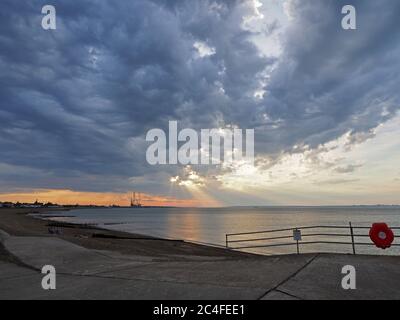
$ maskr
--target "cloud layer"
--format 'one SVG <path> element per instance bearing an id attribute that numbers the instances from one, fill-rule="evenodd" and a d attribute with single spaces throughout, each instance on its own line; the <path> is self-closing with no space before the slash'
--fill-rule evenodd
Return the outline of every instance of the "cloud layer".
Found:
<path id="1" fill-rule="evenodd" d="M 341 29 L 341 9 L 348 1 L 332 1 L 292 0 L 285 3 L 286 12 L 290 12 L 287 25 L 281 25 L 275 17 L 266 17 L 264 26 L 257 1 L 200 0 L 192 1 L 93 1 L 52 1 L 57 10 L 57 31 L 44 31 L 41 27 L 41 8 L 47 2 L 36 0 L 27 2 L 3 0 L 0 5 L 0 169 L 1 191 L 23 188 L 67 188 L 83 191 L 124 192 L 137 185 L 147 192 L 166 193 L 169 186 L 169 177 L 177 172 L 177 167 L 150 167 L 145 160 L 146 144 L 144 140 L 147 130 L 154 128 L 167 128 L 169 120 L 178 120 L 181 127 L 211 128 L 229 125 L 256 129 L 256 153 L 259 158 L 272 158 L 307 147 L 313 149 L 349 133 L 349 143 L 354 144 L 371 137 L 373 129 L 394 116 L 399 107 L 400 33 L 398 21 L 400 3 L 393 1 L 352 1 L 357 8 L 358 29 L 352 32 Z M 267 40 L 278 36 L 281 53 L 272 55 L 263 51 L 257 41 Z M 354 171 L 357 167 L 351 165 L 336 169 L 342 172 Z M 263 1 L 266 12 L 273 0 Z"/>

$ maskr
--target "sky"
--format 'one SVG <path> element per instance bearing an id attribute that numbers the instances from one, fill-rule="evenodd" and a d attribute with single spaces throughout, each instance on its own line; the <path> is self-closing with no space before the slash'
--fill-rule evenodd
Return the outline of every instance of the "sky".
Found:
<path id="1" fill-rule="evenodd" d="M 41 7 L 50 2 L 38 0 L 22 1 L 2 0 L 0 6 L 0 201 L 49 201 L 67 204 L 129 204 L 131 191 L 141 192 L 144 205 L 208 206 L 400 204 L 400 117 L 399 113 L 400 55 L 400 2 L 391 0 L 374 1 L 310 0 L 159 0 L 80 1 L 52 0 L 51 4 L 56 8 L 57 30 L 43 30 Z M 167 131 L 169 121 L 177 121 L 179 128 L 205 129 L 235 127 L 255 130 L 255 166 L 237 163 L 231 165 L 150 165 L 146 160 L 146 132 L 157 127 Z M 357 9 L 357 30 L 344 30 L 341 25 L 343 6 L 351 4 Z"/>

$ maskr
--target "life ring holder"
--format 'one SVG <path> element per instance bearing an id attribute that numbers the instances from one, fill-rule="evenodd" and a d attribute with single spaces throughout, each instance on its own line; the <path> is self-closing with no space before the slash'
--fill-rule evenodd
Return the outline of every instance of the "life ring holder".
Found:
<path id="1" fill-rule="evenodd" d="M 394 240 L 394 234 L 392 230 L 390 229 L 386 223 L 374 223 L 371 228 L 369 232 L 369 234 L 370 238 L 375 245 L 379 248 L 384 249 L 390 248 Z"/>

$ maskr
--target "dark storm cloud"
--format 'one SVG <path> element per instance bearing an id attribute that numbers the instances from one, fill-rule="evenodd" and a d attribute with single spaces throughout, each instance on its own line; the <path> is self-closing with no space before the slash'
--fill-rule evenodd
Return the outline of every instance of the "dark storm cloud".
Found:
<path id="1" fill-rule="evenodd" d="M 149 191 L 161 191 L 160 182 L 173 168 L 147 166 L 145 159 L 145 133 L 152 128 L 167 128 L 167 120 L 179 120 L 182 127 L 211 128 L 224 124 L 235 124 L 243 128 L 256 128 L 257 154 L 271 154 L 291 149 L 294 144 L 309 144 L 313 146 L 336 138 L 347 131 L 354 131 L 354 137 L 363 136 L 380 123 L 391 117 L 398 106 L 399 28 L 397 21 L 400 5 L 393 1 L 384 1 L 376 4 L 372 1 L 357 1 L 359 30 L 345 33 L 340 27 L 342 1 L 293 1 L 295 15 L 292 27 L 284 37 L 284 52 L 279 61 L 262 55 L 250 40 L 251 32 L 241 27 L 243 15 L 250 14 L 246 1 L 155 1 L 140 0 L 130 1 L 52 1 L 57 10 L 57 31 L 44 31 L 41 27 L 41 9 L 48 1 L 21 1 L 3 0 L 0 4 L 0 162 L 8 166 L 8 173 L 0 172 L 5 187 L 67 187 L 72 189 L 104 191 L 127 190 L 132 182 L 131 177 Z M 254 92 L 259 88 L 267 67 L 276 66 L 267 85 L 264 99 L 254 99 Z M 197 41 L 213 49 L 215 54 L 199 57 L 194 46 Z M 142 175 L 159 182 L 157 186 L 145 180 Z M 17 170 L 24 171 L 25 181 L 21 177 Z"/>
<path id="2" fill-rule="evenodd" d="M 148 129 L 159 127 L 166 128 L 168 119 L 177 119 L 198 128 L 214 126 L 225 113 L 228 119 L 240 117 L 229 109 L 233 98 L 237 99 L 243 107 L 247 102 L 241 96 L 252 90 L 257 81 L 256 76 L 269 62 L 259 56 L 255 46 L 248 42 L 247 33 L 240 28 L 238 1 L 198 1 L 190 4 L 185 1 L 78 1 L 53 1 L 57 11 L 57 31 L 44 31 L 41 27 L 41 7 L 48 3 L 43 1 L 18 2 L 6 0 L 1 2 L 0 18 L 0 83 L 1 112 L 0 147 L 2 151 L 1 163 L 44 170 L 43 181 L 32 175 L 31 186 L 54 185 L 54 180 L 63 179 L 80 173 L 82 180 L 74 179 L 71 188 L 93 189 L 87 176 L 104 176 L 111 189 L 119 188 L 130 177 L 143 175 L 155 169 L 146 165 L 144 137 Z M 217 49 L 217 55 L 196 59 L 193 45 L 197 40 Z M 215 85 L 218 80 L 229 94 L 221 95 Z M 7 180 L 9 188 L 20 185 L 16 176 L 14 183 Z M 109 176 L 120 177 L 119 181 Z"/>
<path id="3" fill-rule="evenodd" d="M 294 0 L 290 2 L 294 16 L 284 41 L 284 52 L 277 68 L 271 76 L 265 97 L 265 107 L 261 110 L 267 113 L 270 121 L 279 121 L 279 128 L 265 131 L 260 137 L 264 137 L 264 147 L 279 151 L 283 146 L 290 147 L 296 144 L 307 144 L 313 147 L 336 138 L 347 132 L 352 132 L 352 141 L 357 142 L 359 136 L 371 136 L 371 130 L 381 123 L 392 117 L 399 108 L 399 95 L 398 90 L 400 63 L 398 57 L 400 53 L 400 26 L 397 21 L 400 13 L 400 3 L 392 1 L 377 2 L 373 1 L 304 1 Z M 341 7 L 352 3 L 357 9 L 357 30 L 342 30 L 341 25 Z"/>

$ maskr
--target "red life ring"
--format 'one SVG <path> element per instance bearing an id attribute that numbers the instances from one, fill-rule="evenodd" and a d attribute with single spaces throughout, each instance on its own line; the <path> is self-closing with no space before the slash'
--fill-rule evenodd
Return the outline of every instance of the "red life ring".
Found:
<path id="1" fill-rule="evenodd" d="M 374 223 L 371 228 L 369 234 L 370 237 L 374 244 L 379 248 L 385 249 L 390 247 L 394 240 L 394 235 L 392 230 L 388 227 L 386 223 Z"/>

